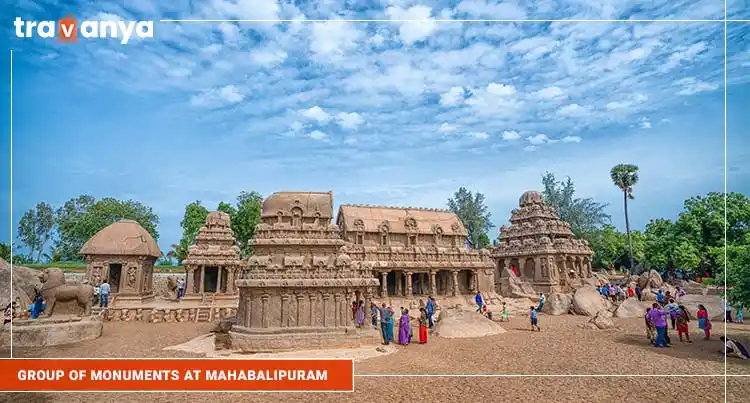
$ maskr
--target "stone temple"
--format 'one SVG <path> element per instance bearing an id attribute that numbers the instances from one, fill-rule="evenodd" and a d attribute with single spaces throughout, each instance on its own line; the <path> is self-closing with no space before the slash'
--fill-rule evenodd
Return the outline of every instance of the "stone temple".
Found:
<path id="1" fill-rule="evenodd" d="M 490 254 L 496 260 L 498 271 L 496 275 L 498 292 L 505 296 L 511 296 L 511 282 L 516 279 L 516 271 L 520 280 L 529 292 L 566 292 L 581 285 L 586 280 L 592 278 L 591 258 L 593 253 L 586 240 L 580 240 L 575 238 L 568 223 L 560 220 L 554 208 L 545 204 L 540 193 L 535 191 L 526 191 L 519 200 L 519 208 L 512 211 L 509 226 L 501 226 L 499 243 Z"/>
<path id="2" fill-rule="evenodd" d="M 358 347 L 365 337 L 374 338 L 374 331 L 355 329 L 350 303 L 353 297 L 365 300 L 368 308 L 372 292 L 378 285 L 369 268 L 353 260 L 346 252 L 345 241 L 339 237 L 339 229 L 333 222 L 333 193 L 303 192 L 277 192 L 263 201 L 261 223 L 257 226 L 252 244 L 254 251 L 236 284 L 239 289 L 239 304 L 236 323 L 229 334 L 231 348 L 248 352 L 306 347 L 318 348 L 327 346 Z"/>

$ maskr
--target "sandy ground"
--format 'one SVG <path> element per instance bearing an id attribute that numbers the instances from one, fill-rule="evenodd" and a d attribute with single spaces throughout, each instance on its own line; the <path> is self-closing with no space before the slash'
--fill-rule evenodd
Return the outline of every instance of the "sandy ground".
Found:
<path id="1" fill-rule="evenodd" d="M 571 316 L 552 317 L 540 315 L 541 332 L 529 332 L 525 319 L 517 318 L 501 325 L 507 333 L 479 338 L 445 339 L 433 336 L 426 345 L 397 346 L 395 353 L 355 362 L 355 397 L 350 394 L 231 393 L 171 394 L 148 393 L 128 394 L 21 394 L 1 396 L 0 401 L 24 401 L 96 402 L 107 401 L 140 402 L 165 402 L 189 399 L 193 401 L 230 402 L 238 401 L 267 402 L 277 401 L 296 402 L 404 401 L 425 400 L 440 402 L 464 402 L 471 395 L 471 401 L 525 401 L 552 399 L 563 402 L 574 401 L 601 402 L 633 396 L 633 401 L 680 402 L 690 401 L 723 402 L 725 397 L 724 358 L 718 351 L 722 346 L 719 340 L 702 341 L 695 329 L 692 333 L 695 343 L 679 345 L 676 334 L 671 333 L 675 348 L 657 349 L 647 345 L 641 319 L 615 319 L 618 330 L 586 330 L 578 327 L 588 318 Z M 196 357 L 205 355 L 163 349 L 188 342 L 206 333 L 213 325 L 191 323 L 167 324 L 120 323 L 105 323 L 104 335 L 96 341 L 39 350 L 14 350 L 14 357 Z M 745 401 L 750 392 L 750 376 L 733 376 L 726 378 L 727 402 Z M 558 377 L 552 378 L 526 377 L 522 374 L 583 374 L 718 375 L 722 376 L 693 376 L 678 378 L 628 377 Z M 750 361 L 727 360 L 727 373 L 750 375 Z M 727 330 L 730 335 L 744 341 L 750 340 L 750 325 L 730 325 Z M 521 376 L 510 378 L 455 377 L 449 375 L 512 374 Z M 717 337 L 723 333 L 723 324 L 715 324 L 714 330 Z M 413 376 L 385 378 L 397 374 Z M 423 377 L 438 374 L 444 377 Z"/>

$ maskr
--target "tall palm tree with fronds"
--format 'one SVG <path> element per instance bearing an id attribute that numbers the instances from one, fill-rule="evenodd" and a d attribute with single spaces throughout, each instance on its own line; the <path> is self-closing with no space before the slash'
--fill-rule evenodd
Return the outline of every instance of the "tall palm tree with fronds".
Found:
<path id="1" fill-rule="evenodd" d="M 610 175 L 614 184 L 623 191 L 624 199 L 624 209 L 626 230 L 629 246 L 630 270 L 632 274 L 635 269 L 634 264 L 632 240 L 630 230 L 628 210 L 628 200 L 634 199 L 633 190 L 639 179 L 638 172 L 638 166 L 630 164 L 618 164 L 611 169 Z"/>

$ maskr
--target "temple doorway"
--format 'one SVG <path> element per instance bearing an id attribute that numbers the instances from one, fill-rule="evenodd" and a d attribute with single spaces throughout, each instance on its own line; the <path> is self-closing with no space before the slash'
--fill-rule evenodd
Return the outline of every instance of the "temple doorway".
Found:
<path id="1" fill-rule="evenodd" d="M 221 276 L 221 280 L 220 282 L 221 286 L 219 290 L 216 292 L 225 293 L 227 292 L 228 283 L 229 271 L 226 269 L 221 268 L 220 272 Z"/>
<path id="2" fill-rule="evenodd" d="M 110 292 L 115 293 L 119 292 L 119 287 L 121 279 L 122 268 L 122 264 L 109 264 L 108 275 L 107 280 L 110 286 Z"/>
<path id="3" fill-rule="evenodd" d="M 392 271 L 389 271 L 386 277 L 386 281 L 387 293 L 390 296 L 395 296 L 396 294 L 396 272 Z"/>
<path id="4" fill-rule="evenodd" d="M 217 292 L 218 277 L 219 273 L 218 267 L 205 267 L 204 281 L 203 288 L 204 292 L 215 293 Z"/>
<path id="5" fill-rule="evenodd" d="M 458 280 L 458 287 L 459 293 L 463 294 L 467 294 L 472 291 L 472 277 L 473 273 L 469 270 L 461 270 L 458 274 L 457 278 Z"/>
<path id="6" fill-rule="evenodd" d="M 525 262 L 524 261 L 523 271 L 522 273 L 524 278 L 529 279 L 534 279 L 535 277 L 535 262 L 533 258 L 527 258 Z"/>
<path id="7" fill-rule="evenodd" d="M 429 288 L 429 274 L 425 273 L 414 273 L 411 275 L 412 289 L 412 295 L 427 295 L 430 293 Z"/>

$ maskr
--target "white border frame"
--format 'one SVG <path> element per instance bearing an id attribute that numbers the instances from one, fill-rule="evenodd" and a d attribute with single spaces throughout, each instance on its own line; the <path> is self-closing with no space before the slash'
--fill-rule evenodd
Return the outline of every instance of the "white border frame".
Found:
<path id="1" fill-rule="evenodd" d="M 725 224 L 724 231 L 725 243 L 724 256 L 725 260 L 724 275 L 725 285 L 727 280 L 726 263 L 727 253 L 726 249 L 727 191 L 727 45 L 728 23 L 750 23 L 748 19 L 727 20 L 727 1 L 724 0 L 724 19 L 647 19 L 629 20 L 607 19 L 431 19 L 427 20 L 379 19 L 342 19 L 330 20 L 312 19 L 304 20 L 276 19 L 272 20 L 252 19 L 163 19 L 157 20 L 162 23 L 182 22 L 187 23 L 249 22 L 264 23 L 294 22 L 299 23 L 372 22 L 387 23 L 422 22 L 444 22 L 467 23 L 479 22 L 510 23 L 539 23 L 552 22 L 575 23 L 700 23 L 723 23 L 724 33 L 724 171 L 724 214 Z M 510 378 L 533 377 L 546 378 L 569 377 L 618 378 L 645 377 L 724 377 L 724 401 L 727 401 L 727 378 L 746 378 L 750 375 L 727 374 L 727 358 L 725 354 L 724 359 L 724 374 L 698 374 L 694 375 L 684 374 L 677 375 L 643 374 L 613 374 L 609 375 L 597 374 L 438 374 L 353 374 L 353 378 L 362 377 L 390 377 L 394 378 L 405 377 L 413 378 L 430 377 L 453 378 L 471 378 L 478 377 L 497 378 L 501 377 Z M 11 283 L 12 279 L 14 233 L 13 226 L 13 160 L 12 156 L 13 126 L 13 49 L 10 53 L 10 209 Z M 243 391 L 218 391 L 172 391 L 177 392 L 194 393 L 241 392 Z M 13 350 L 12 321 L 11 322 L 11 354 L 10 359 L 14 359 Z M 212 360 L 217 358 L 176 358 L 195 360 Z M 173 358 L 132 358 L 141 359 L 171 360 Z M 727 325 L 724 321 L 724 336 L 727 336 Z M 47 393 L 70 393 L 66 391 L 52 391 Z M 60 358 L 38 358 L 44 360 L 56 360 Z M 283 391 L 295 393 L 305 393 L 305 391 Z M 106 358 L 75 358 L 96 360 Z M 11 284 L 11 304 L 13 300 L 13 290 Z M 84 391 L 88 392 L 116 392 L 114 391 Z M 168 391 L 141 391 L 159 393 Z M 261 391 L 265 393 L 283 393 L 277 392 Z M 725 287 L 724 298 L 727 296 Z M 125 391 L 115 391 L 120 394 Z"/>

